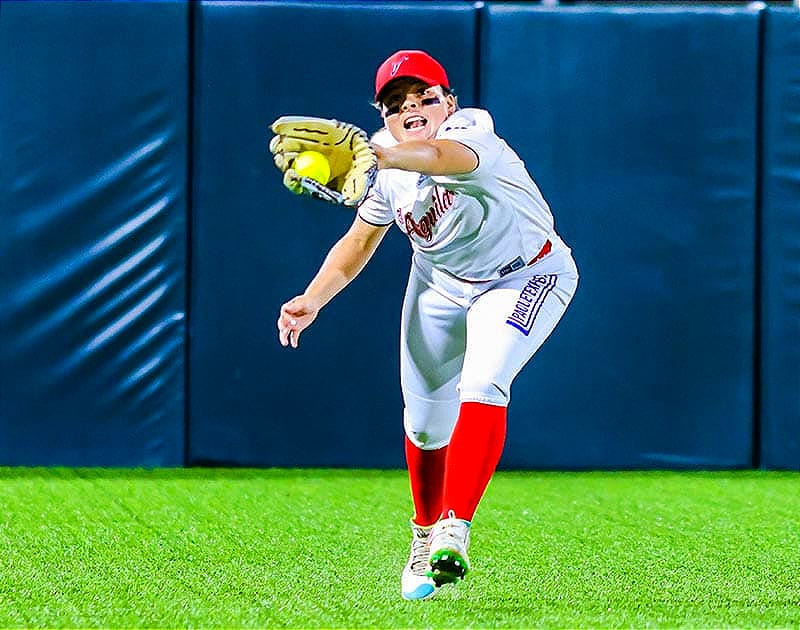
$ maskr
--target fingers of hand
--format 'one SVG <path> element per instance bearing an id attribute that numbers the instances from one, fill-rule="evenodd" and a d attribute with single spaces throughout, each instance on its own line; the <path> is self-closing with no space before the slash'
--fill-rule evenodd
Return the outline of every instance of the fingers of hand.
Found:
<path id="1" fill-rule="evenodd" d="M 279 340 L 282 346 L 286 347 L 291 343 L 292 347 L 297 347 L 297 341 L 301 332 L 298 328 L 298 319 L 285 312 L 285 305 L 278 320 L 277 325 L 279 332 Z"/>
<path id="2" fill-rule="evenodd" d="M 282 328 L 279 332 L 279 341 L 283 347 L 287 347 L 289 344 L 289 337 L 292 331 L 288 328 Z"/>
<path id="3" fill-rule="evenodd" d="M 283 318 L 278 318 L 278 340 L 284 348 L 289 345 L 289 336 L 292 332 L 292 329 L 288 326 L 284 326 L 281 320 Z"/>

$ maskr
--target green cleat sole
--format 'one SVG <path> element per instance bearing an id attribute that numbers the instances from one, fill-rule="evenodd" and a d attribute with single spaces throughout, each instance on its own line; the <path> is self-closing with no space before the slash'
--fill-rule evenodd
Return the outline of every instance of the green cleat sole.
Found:
<path id="1" fill-rule="evenodd" d="M 461 555 L 450 550 L 442 550 L 433 554 L 430 559 L 431 569 L 428 573 L 428 577 L 432 578 L 437 587 L 460 580 L 463 580 L 466 573 L 469 569 L 469 564 Z"/>

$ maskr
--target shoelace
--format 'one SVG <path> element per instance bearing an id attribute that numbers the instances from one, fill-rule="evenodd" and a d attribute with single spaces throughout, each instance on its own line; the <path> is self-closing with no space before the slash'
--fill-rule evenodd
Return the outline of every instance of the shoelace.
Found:
<path id="1" fill-rule="evenodd" d="M 454 521 L 452 522 L 444 522 L 439 524 L 439 529 L 435 533 L 436 542 L 435 546 L 439 546 L 446 543 L 442 541 L 452 542 L 455 547 L 465 546 L 467 543 L 468 528 L 462 524 Z M 452 510 L 449 514 L 450 518 L 455 518 Z"/>
<path id="2" fill-rule="evenodd" d="M 455 525 L 448 524 L 443 526 L 439 532 L 437 532 L 437 538 L 442 539 L 454 541 L 457 543 L 462 544 L 462 537 L 460 534 L 459 528 Z"/>
<path id="3" fill-rule="evenodd" d="M 428 568 L 429 548 L 428 543 L 430 538 L 422 538 L 414 537 L 412 541 L 411 558 L 411 570 L 415 575 L 424 576 L 426 575 Z"/>

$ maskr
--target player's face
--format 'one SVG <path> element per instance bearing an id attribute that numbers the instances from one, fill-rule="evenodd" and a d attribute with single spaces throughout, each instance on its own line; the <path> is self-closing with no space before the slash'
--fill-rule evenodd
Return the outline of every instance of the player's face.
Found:
<path id="1" fill-rule="evenodd" d="M 446 95 L 440 86 L 430 86 L 418 80 L 399 80 L 390 86 L 381 101 L 381 113 L 387 127 L 396 140 L 401 142 L 416 139 L 433 139 L 439 127 L 456 108 L 455 99 L 452 95 Z"/>

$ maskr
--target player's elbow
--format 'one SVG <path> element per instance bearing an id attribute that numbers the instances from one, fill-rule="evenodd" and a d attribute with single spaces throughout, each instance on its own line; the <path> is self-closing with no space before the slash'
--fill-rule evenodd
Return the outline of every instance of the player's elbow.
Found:
<path id="1" fill-rule="evenodd" d="M 475 170 L 479 163 L 478 157 L 474 150 L 467 146 L 459 142 L 451 140 L 437 140 L 432 144 L 436 152 L 434 172 L 430 173 L 432 175 L 456 175 L 469 173 Z"/>

